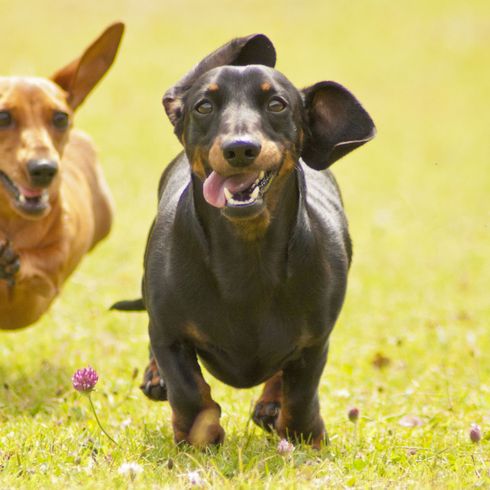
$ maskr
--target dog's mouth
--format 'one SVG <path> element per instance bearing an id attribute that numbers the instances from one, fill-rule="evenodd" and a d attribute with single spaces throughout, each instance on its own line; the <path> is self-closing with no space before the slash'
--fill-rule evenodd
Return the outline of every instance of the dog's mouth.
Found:
<path id="1" fill-rule="evenodd" d="M 0 181 L 11 197 L 16 208 L 23 213 L 35 217 L 44 213 L 49 208 L 49 193 L 47 189 L 38 189 L 26 188 L 16 185 L 4 172 L 0 170 Z"/>
<path id="2" fill-rule="evenodd" d="M 270 170 L 269 171 L 251 172 L 238 174 L 228 177 L 224 177 L 214 171 L 206 178 L 203 187 L 203 192 L 205 200 L 211 205 L 218 208 L 222 208 L 225 213 L 235 216 L 255 214 L 263 208 L 264 204 L 263 198 L 277 173 L 276 171 Z"/>

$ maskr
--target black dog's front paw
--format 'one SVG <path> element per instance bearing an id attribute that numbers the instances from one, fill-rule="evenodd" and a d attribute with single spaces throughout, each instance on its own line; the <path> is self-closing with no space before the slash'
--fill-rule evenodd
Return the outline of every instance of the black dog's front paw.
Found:
<path id="1" fill-rule="evenodd" d="M 9 241 L 0 242 L 0 279 L 6 280 L 9 285 L 12 286 L 15 284 L 15 277 L 20 268 L 20 260 L 18 255 L 13 249 Z"/>
<path id="2" fill-rule="evenodd" d="M 152 358 L 148 366 L 146 367 L 144 375 L 142 385 L 141 383 L 140 388 L 147 397 L 152 400 L 157 401 L 167 401 L 167 390 L 165 382 L 161 377 L 159 373 L 158 368 L 154 359 Z"/>
<path id="3" fill-rule="evenodd" d="M 279 402 L 272 401 L 264 402 L 260 401 L 255 405 L 254 412 L 252 418 L 255 424 L 267 431 L 272 432 L 275 428 L 275 424 L 279 414 L 281 406 Z"/>

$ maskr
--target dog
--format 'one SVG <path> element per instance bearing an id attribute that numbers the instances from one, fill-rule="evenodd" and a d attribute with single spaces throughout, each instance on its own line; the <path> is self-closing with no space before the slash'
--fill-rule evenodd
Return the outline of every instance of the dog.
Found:
<path id="1" fill-rule="evenodd" d="M 110 67 L 116 55 L 124 28 L 123 24 L 115 23 L 109 27 L 82 55 L 54 74 L 50 79 L 30 77 L 0 77 L 0 329 L 17 329 L 35 323 L 49 307 L 66 279 L 74 270 L 84 255 L 110 232 L 113 210 L 112 199 L 98 162 L 93 144 L 87 135 L 73 128 L 73 114 Z"/>
<path id="2" fill-rule="evenodd" d="M 175 442 L 204 447 L 222 442 L 225 434 L 219 422 L 221 410 L 201 372 L 198 358 L 211 374 L 228 385 L 243 389 L 266 382 L 253 413 L 253 421 L 268 431 L 276 431 L 280 436 L 307 442 L 317 449 L 328 440 L 319 408 L 318 386 L 327 358 L 329 337 L 343 304 L 352 250 L 340 193 L 328 166 L 375 136 L 375 123 L 353 95 L 338 83 L 323 81 L 299 92 L 285 76 L 275 70 L 275 48 L 266 36 L 258 34 L 232 40 L 203 59 L 162 97 L 164 108 L 184 149 L 168 166 L 160 179 L 158 212 L 149 234 L 145 255 L 142 300 L 116 303 L 116 309 L 147 309 L 152 359 L 145 375 L 144 391 L 150 398 L 170 401 Z"/>

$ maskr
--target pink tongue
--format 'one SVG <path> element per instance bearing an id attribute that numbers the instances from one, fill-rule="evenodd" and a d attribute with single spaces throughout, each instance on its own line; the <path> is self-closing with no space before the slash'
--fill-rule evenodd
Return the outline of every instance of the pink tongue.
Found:
<path id="1" fill-rule="evenodd" d="M 225 186 L 232 194 L 248 189 L 255 181 L 258 177 L 258 172 L 252 173 L 245 173 L 226 178 L 213 171 L 206 179 L 203 186 L 203 192 L 205 200 L 211 205 L 215 207 L 221 208 L 226 205 L 226 200 L 224 192 Z"/>
<path id="2" fill-rule="evenodd" d="M 33 198 L 38 197 L 42 194 L 42 190 L 38 190 L 21 187 L 20 190 L 23 195 L 28 198 Z"/>

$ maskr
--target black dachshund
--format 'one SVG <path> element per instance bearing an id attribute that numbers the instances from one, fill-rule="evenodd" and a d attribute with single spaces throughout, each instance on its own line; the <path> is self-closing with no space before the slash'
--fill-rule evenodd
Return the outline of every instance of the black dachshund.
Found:
<path id="1" fill-rule="evenodd" d="M 221 408 L 212 398 L 197 359 L 219 380 L 241 389 L 265 382 L 264 390 L 254 410 L 253 420 L 265 429 L 278 431 L 280 436 L 307 441 L 317 448 L 327 437 L 319 409 L 318 384 L 326 362 L 330 335 L 343 303 L 351 254 L 351 244 L 339 190 L 327 166 L 375 136 L 374 122 L 352 94 L 336 82 L 320 82 L 299 92 L 284 75 L 274 70 L 275 52 L 270 40 L 261 34 L 235 39 L 209 55 L 164 95 L 163 105 L 185 150 L 166 168 L 159 186 L 159 210 L 148 239 L 143 286 L 143 303 L 149 314 L 152 361 L 147 371 L 146 393 L 152 398 L 169 400 L 172 408 L 175 440 L 202 446 L 221 442 L 225 434 L 219 422 Z"/>

